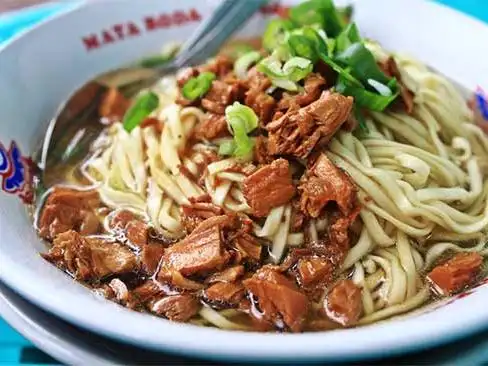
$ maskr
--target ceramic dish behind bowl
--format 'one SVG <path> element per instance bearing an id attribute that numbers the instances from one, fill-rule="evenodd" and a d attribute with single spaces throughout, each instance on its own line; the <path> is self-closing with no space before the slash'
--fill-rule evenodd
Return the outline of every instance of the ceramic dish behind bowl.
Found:
<path id="1" fill-rule="evenodd" d="M 55 114 L 60 104 L 78 87 L 98 74 L 134 61 L 145 55 L 158 52 L 165 43 L 185 40 L 218 1 L 207 2 L 187 0 L 175 2 L 121 0 L 87 3 L 56 17 L 17 38 L 0 50 L 0 172 L 3 184 L 0 196 L 0 279 L 24 296 L 43 308 L 86 329 L 143 347 L 225 360 L 335 360 L 356 359 L 409 351 L 447 341 L 474 331 L 488 322 L 488 286 L 480 286 L 461 299 L 433 305 L 402 317 L 359 328 L 307 334 L 268 334 L 228 331 L 170 322 L 150 315 L 133 312 L 99 297 L 42 259 L 38 253 L 45 250 L 45 246 L 36 235 L 23 202 L 29 199 L 29 188 L 25 181 L 30 157 L 44 133 L 48 122 Z M 488 74 L 486 70 L 486 50 L 483 45 L 488 37 L 488 28 L 473 20 L 430 2 L 362 0 L 356 6 L 356 19 L 364 35 L 379 40 L 387 49 L 410 53 L 473 91 L 477 85 L 488 87 Z M 253 18 L 239 36 L 259 36 L 268 17 L 273 16 L 277 6 L 270 6 Z"/>

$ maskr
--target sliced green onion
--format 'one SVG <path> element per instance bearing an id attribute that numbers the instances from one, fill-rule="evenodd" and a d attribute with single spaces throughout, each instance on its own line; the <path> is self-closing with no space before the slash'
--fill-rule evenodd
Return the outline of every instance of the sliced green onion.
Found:
<path id="1" fill-rule="evenodd" d="M 259 61 L 262 57 L 260 53 L 256 51 L 252 51 L 243 55 L 236 60 L 234 64 L 234 71 L 238 78 L 243 79 L 246 77 L 247 72 L 251 65 Z"/>
<path id="2" fill-rule="evenodd" d="M 233 125 L 234 135 L 234 139 L 236 147 L 233 153 L 234 156 L 243 160 L 248 160 L 252 158 L 253 149 L 254 147 L 254 143 L 252 139 L 247 135 L 242 125 Z"/>
<path id="3" fill-rule="evenodd" d="M 314 63 L 317 61 L 318 57 L 314 40 L 311 40 L 303 35 L 293 34 L 288 37 L 287 42 L 292 54 L 292 55 L 308 59 Z"/>
<path id="4" fill-rule="evenodd" d="M 356 85 L 351 84 L 341 76 L 339 76 L 338 81 L 336 85 L 336 91 L 340 93 L 348 96 L 352 96 L 356 105 L 372 110 L 381 112 L 390 104 L 395 100 L 399 93 L 397 92 L 389 96 L 385 96 L 374 93 Z"/>
<path id="5" fill-rule="evenodd" d="M 271 78 L 284 78 L 281 62 L 278 60 L 272 57 L 268 57 L 262 60 L 261 60 L 257 66 L 257 70 L 260 72 L 264 73 L 266 75 Z"/>
<path id="6" fill-rule="evenodd" d="M 289 59 L 289 58 L 293 56 L 290 54 L 290 50 L 287 44 L 280 44 L 271 54 L 271 58 L 272 58 L 279 61 L 283 61 L 283 62 Z"/>
<path id="7" fill-rule="evenodd" d="M 192 78 L 185 83 L 182 89 L 182 93 L 185 98 L 191 101 L 198 99 L 205 95 L 211 87 L 212 81 L 216 79 L 216 74 L 209 72 L 204 72 L 196 77 Z"/>
<path id="8" fill-rule="evenodd" d="M 326 55 L 320 55 L 322 60 L 341 76 L 345 79 L 350 83 L 357 86 L 362 86 L 361 82 L 354 77 L 351 73 L 349 68 L 345 68 L 336 63 L 333 59 Z"/>
<path id="9" fill-rule="evenodd" d="M 312 0 L 310 1 L 306 1 L 290 9 L 289 14 L 290 19 L 295 23 L 302 26 L 305 25 L 314 25 L 319 24 L 323 29 L 324 23 L 324 18 L 321 7 L 321 1 Z"/>
<path id="10" fill-rule="evenodd" d="M 287 78 L 288 79 L 294 82 L 297 82 L 303 79 L 312 71 L 313 67 L 313 63 L 308 59 L 300 57 L 293 57 L 285 63 L 283 67 L 283 71 Z"/>
<path id="11" fill-rule="evenodd" d="M 251 132 L 258 126 L 258 118 L 254 111 L 250 107 L 243 105 L 236 101 L 233 105 L 226 107 L 225 114 L 229 130 L 234 137 L 234 148 L 232 152 L 232 155 L 238 158 L 246 160 L 252 158 L 254 143 L 248 135 Z M 229 152 L 232 146 L 230 144 L 224 143 L 224 147 L 221 146 L 223 154 Z"/>
<path id="12" fill-rule="evenodd" d="M 126 131 L 131 132 L 135 128 L 148 116 L 155 110 L 159 107 L 159 99 L 158 95 L 153 92 L 146 92 L 138 96 L 136 100 L 127 111 L 124 116 L 123 121 L 123 126 Z"/>
<path id="13" fill-rule="evenodd" d="M 274 19 L 269 22 L 263 35 L 262 43 L 265 49 L 271 52 L 275 49 L 282 43 L 283 43 L 286 36 L 287 32 L 293 29 L 293 24 L 289 20 L 281 19 Z"/>
<path id="14" fill-rule="evenodd" d="M 272 82 L 274 86 L 290 91 L 297 91 L 298 87 L 297 82 L 305 78 L 313 69 L 313 65 L 311 61 L 305 58 L 299 57 L 293 57 L 290 59 L 282 66 L 280 62 L 272 57 L 269 57 L 262 60 L 257 66 L 258 70 L 268 76 Z"/>
<path id="15" fill-rule="evenodd" d="M 258 118 L 253 109 L 249 107 L 238 102 L 234 102 L 234 104 L 226 107 L 225 111 L 225 115 L 229 130 L 233 135 L 235 125 L 243 126 L 246 134 L 251 132 L 258 127 Z"/>
<path id="16" fill-rule="evenodd" d="M 380 95 L 385 96 L 391 96 L 393 93 L 391 89 L 388 86 L 381 83 L 373 79 L 368 79 L 367 82 L 370 86 L 374 88 Z"/>
<path id="17" fill-rule="evenodd" d="M 365 117 L 364 116 L 360 109 L 359 109 L 357 105 L 354 105 L 353 108 L 353 112 L 354 116 L 358 122 L 360 129 L 364 134 L 369 134 L 369 129 L 366 123 Z"/>
<path id="18" fill-rule="evenodd" d="M 361 38 L 359 34 L 359 31 L 355 23 L 351 23 L 340 33 L 336 39 L 336 48 L 337 52 L 342 52 L 352 45 L 354 43 L 361 42 Z"/>
<path id="19" fill-rule="evenodd" d="M 294 82 L 290 80 L 284 79 L 272 79 L 272 82 L 274 86 L 285 90 L 294 92 L 298 91 L 299 88 L 297 84 Z"/>
<path id="20" fill-rule="evenodd" d="M 351 74 L 364 83 L 366 83 L 368 79 L 373 79 L 386 85 L 390 80 L 381 70 L 377 64 L 373 55 L 361 42 L 355 42 L 346 49 L 336 56 L 336 61 L 351 68 Z"/>
<path id="21" fill-rule="evenodd" d="M 303 27 L 302 32 L 303 36 L 307 37 L 309 41 L 313 43 L 315 48 L 315 52 L 318 56 L 323 55 L 331 55 L 331 53 L 328 49 L 327 42 L 328 39 L 326 35 L 322 30 L 322 32 L 318 31 L 312 27 Z M 324 38 L 325 35 L 325 40 Z"/>
<path id="22" fill-rule="evenodd" d="M 330 37 L 335 37 L 340 33 L 343 27 L 341 20 L 332 0 L 311 0 L 302 3 L 290 9 L 290 18 L 293 23 L 303 26 L 306 25 L 318 25 L 325 30 L 326 34 Z"/>
<path id="23" fill-rule="evenodd" d="M 219 155 L 226 156 L 228 156 L 233 155 L 236 149 L 236 145 L 235 141 L 231 140 L 232 141 L 226 141 L 222 143 L 219 147 Z"/>

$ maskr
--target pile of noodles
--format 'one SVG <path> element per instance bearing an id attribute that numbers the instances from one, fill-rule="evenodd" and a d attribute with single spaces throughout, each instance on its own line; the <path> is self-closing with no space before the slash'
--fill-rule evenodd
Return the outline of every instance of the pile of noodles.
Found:
<path id="1" fill-rule="evenodd" d="M 415 60 L 401 55 L 394 55 L 405 84 L 415 95 L 415 107 L 412 115 L 396 112 L 370 113 L 367 123 L 369 132 L 338 132 L 325 152 L 334 163 L 349 174 L 359 189 L 358 197 L 362 205 L 360 216 L 362 227 L 343 264 L 342 271 L 352 274 L 353 281 L 362 288 L 363 314 L 361 325 L 414 309 L 429 299 L 430 293 L 423 279 L 427 270 L 446 252 L 476 252 L 487 256 L 488 207 L 488 138 L 473 122 L 473 116 L 464 99 L 451 83 Z M 197 165 L 204 160 L 204 154 L 217 148 L 210 144 L 185 145 L 193 127 L 205 118 L 204 111 L 193 107 L 183 108 L 175 103 L 177 89 L 175 77 L 162 79 L 153 89 L 162 102 L 155 116 L 164 121 L 162 132 L 154 128 L 136 128 L 128 134 L 119 123 L 111 126 L 93 154 L 82 167 L 83 174 L 95 184 L 104 203 L 111 208 L 126 207 L 145 215 L 154 227 L 170 237 L 178 238 L 184 234 L 180 218 L 180 206 L 189 202 L 189 198 L 209 193 L 214 203 L 231 211 L 247 213 L 249 209 L 242 192 L 243 174 L 225 171 L 235 163 L 232 159 L 224 159 L 208 165 L 204 182 L 206 191 L 179 172 L 181 163 L 191 172 L 197 173 Z M 255 235 L 271 241 L 271 259 L 277 264 L 289 247 L 300 246 L 304 240 L 304 233 L 290 233 L 291 206 L 286 205 L 272 210 L 262 227 L 255 223 Z M 204 306 L 199 323 L 241 330 L 241 325 L 231 321 L 234 310 L 216 311 Z M 318 239 L 327 226 L 326 220 L 314 220 L 307 229 L 310 239 Z M 389 57 L 378 45 L 369 42 L 368 47 L 379 61 Z M 182 159 L 178 152 L 184 149 L 190 152 Z"/>

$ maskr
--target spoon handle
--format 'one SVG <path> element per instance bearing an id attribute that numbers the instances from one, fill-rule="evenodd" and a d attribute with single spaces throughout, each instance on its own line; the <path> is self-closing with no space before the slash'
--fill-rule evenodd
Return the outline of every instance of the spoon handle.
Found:
<path id="1" fill-rule="evenodd" d="M 174 65 L 177 67 L 192 65 L 203 62 L 210 57 L 214 55 L 226 40 L 264 4 L 269 0 L 224 0 L 222 3 L 210 17 L 184 45 L 182 50 L 175 58 Z"/>
<path id="2" fill-rule="evenodd" d="M 233 7 L 240 1 L 238 0 L 223 0 L 219 5 L 199 26 L 192 34 L 187 41 L 184 42 L 181 48 L 179 53 L 182 54 L 187 52 L 200 42 L 205 36 L 215 28 L 217 24 L 222 21 Z"/>

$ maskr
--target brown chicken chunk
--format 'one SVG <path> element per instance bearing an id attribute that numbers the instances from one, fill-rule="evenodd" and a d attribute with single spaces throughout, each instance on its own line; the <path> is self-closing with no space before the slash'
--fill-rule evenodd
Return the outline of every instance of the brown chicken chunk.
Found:
<path id="1" fill-rule="evenodd" d="M 474 252 L 472 253 L 459 253 L 444 263 L 437 266 L 427 275 L 427 278 L 433 286 L 434 291 L 442 295 L 450 295 L 458 292 L 462 290 L 467 286 L 473 283 L 477 278 L 480 273 L 483 260 L 482 256 L 479 254 Z"/>
<path id="2" fill-rule="evenodd" d="M 204 293 L 204 297 L 210 304 L 220 306 L 234 306 L 238 305 L 245 295 L 245 290 L 242 284 L 238 283 L 221 282 L 217 282 L 206 289 Z"/>
<path id="3" fill-rule="evenodd" d="M 84 235 L 94 234 L 99 230 L 100 223 L 93 211 L 100 205 L 99 194 L 95 191 L 81 191 L 69 188 L 60 187 L 56 187 L 48 197 L 41 212 L 38 223 L 40 236 L 48 240 L 53 240 L 55 236 L 69 230 L 73 230 L 78 231 Z"/>
<path id="4" fill-rule="evenodd" d="M 141 285 L 137 287 L 131 291 L 131 297 L 134 304 L 140 304 L 144 305 L 155 299 L 160 298 L 165 295 L 165 294 L 158 282 L 153 280 L 148 280 Z"/>
<path id="5" fill-rule="evenodd" d="M 274 157 L 269 153 L 268 148 L 268 142 L 266 137 L 260 135 L 256 137 L 255 141 L 254 148 L 253 160 L 258 163 L 261 164 L 267 164 L 271 163 L 274 159 Z"/>
<path id="6" fill-rule="evenodd" d="M 301 196 L 300 201 L 302 211 L 315 218 L 319 216 L 323 208 L 330 202 L 336 202 L 339 209 L 343 215 L 348 215 L 353 211 L 356 206 L 356 187 L 347 174 L 333 164 L 326 155 L 322 153 L 313 165 L 305 173 L 298 188 Z"/>
<path id="7" fill-rule="evenodd" d="M 159 243 L 150 243 L 143 246 L 140 256 L 142 270 L 149 275 L 153 275 L 156 271 L 165 249 L 163 245 Z"/>
<path id="8" fill-rule="evenodd" d="M 206 118 L 200 123 L 196 125 L 194 132 L 194 137 L 198 140 L 207 141 L 228 136 L 230 136 L 226 120 L 224 115 L 209 113 Z"/>
<path id="9" fill-rule="evenodd" d="M 325 85 L 325 80 L 320 74 L 316 73 L 310 73 L 306 78 L 304 82 L 304 90 L 298 94 L 294 94 L 284 93 L 282 98 L 278 104 L 277 109 L 282 110 L 286 110 L 294 106 L 298 106 L 302 107 L 308 105 L 316 100 L 321 96 L 322 90 Z"/>
<path id="10" fill-rule="evenodd" d="M 327 295 L 324 301 L 324 309 L 327 316 L 335 322 L 345 327 L 353 326 L 357 323 L 362 313 L 362 304 L 361 289 L 350 280 L 340 280 Z"/>
<path id="11" fill-rule="evenodd" d="M 128 210 L 120 210 L 113 216 L 109 224 L 109 226 L 112 230 L 118 234 L 121 233 L 125 235 L 130 243 L 140 248 L 142 248 L 148 241 L 148 228 L 147 224 L 140 219 L 132 212 Z"/>
<path id="12" fill-rule="evenodd" d="M 243 193 L 250 208 L 251 206 L 252 214 L 258 217 L 263 217 L 267 215 L 272 208 L 280 206 L 290 201 L 295 193 L 295 188 L 292 181 L 291 173 L 288 161 L 284 159 L 277 159 L 270 164 L 263 166 L 251 175 L 246 178 L 243 183 Z"/>
<path id="13" fill-rule="evenodd" d="M 245 272 L 244 266 L 240 265 L 230 267 L 225 270 L 221 272 L 216 273 L 208 277 L 206 282 L 208 283 L 225 282 L 234 282 L 239 278 L 243 276 Z"/>
<path id="14" fill-rule="evenodd" d="M 191 200 L 190 205 L 182 205 L 182 222 L 185 228 L 187 233 L 191 233 L 199 224 L 209 218 L 220 215 L 224 213 L 222 208 L 210 202 L 202 202 Z"/>
<path id="15" fill-rule="evenodd" d="M 58 266 L 58 267 L 71 273 L 76 279 L 86 281 L 99 280 L 110 275 L 128 273 L 137 270 L 137 263 L 136 256 L 128 248 L 117 242 L 109 242 L 101 239 L 91 238 L 86 238 L 72 230 L 58 235 L 55 239 L 48 253 L 42 255 L 44 258 Z"/>
<path id="16" fill-rule="evenodd" d="M 248 75 L 246 82 L 248 88 L 245 99 L 245 104 L 253 109 L 256 114 L 257 115 L 262 126 L 264 126 L 270 121 L 277 103 L 273 97 L 266 93 L 266 90 L 271 86 L 271 82 L 264 74 L 260 72 L 254 67 L 248 72 Z"/>
<path id="17" fill-rule="evenodd" d="M 238 99 L 240 90 L 238 84 L 228 84 L 222 81 L 218 80 L 214 80 L 210 89 L 207 93 L 202 100 L 202 107 L 208 111 L 216 114 L 223 115 L 227 106 L 231 104 Z"/>
<path id="18" fill-rule="evenodd" d="M 273 114 L 274 109 L 276 105 L 276 102 L 273 97 L 266 93 L 252 88 L 246 94 L 245 104 L 253 109 L 262 125 L 266 125 L 267 122 L 269 122 Z"/>
<path id="19" fill-rule="evenodd" d="M 228 216 L 224 215 L 210 218 L 199 224 L 192 233 L 179 242 L 173 245 L 166 250 L 162 258 L 162 266 L 158 276 L 159 279 L 163 280 L 168 278 L 168 273 L 175 270 L 185 276 L 196 274 L 207 274 L 210 272 L 220 270 L 229 259 L 229 254 L 224 248 L 222 238 L 222 226 L 226 225 L 230 220 Z"/>
<path id="20" fill-rule="evenodd" d="M 280 267 L 283 271 L 287 271 L 295 276 L 298 283 L 311 299 L 317 299 L 321 297 L 325 289 L 331 285 L 344 258 L 347 253 L 347 249 L 340 248 L 336 243 L 324 239 L 317 242 L 308 243 L 306 248 L 302 248 L 292 249 L 281 265 Z"/>
<path id="21" fill-rule="evenodd" d="M 115 278 L 110 281 L 109 286 L 113 292 L 115 299 L 118 303 L 125 304 L 129 301 L 130 295 L 129 291 L 125 283 L 119 279 Z"/>
<path id="22" fill-rule="evenodd" d="M 199 72 L 210 72 L 214 73 L 218 77 L 224 77 L 233 70 L 234 65 L 232 60 L 228 57 L 224 55 L 217 55 L 212 61 L 206 64 L 199 66 L 198 69 Z"/>
<path id="23" fill-rule="evenodd" d="M 308 300 L 306 296 L 300 292 L 294 283 L 272 266 L 265 266 L 260 269 L 249 279 L 243 281 L 244 286 L 253 296 L 257 301 L 258 306 L 262 313 L 263 318 L 279 328 L 287 327 L 294 332 L 298 332 L 302 330 L 306 317 L 308 309 Z"/>
<path id="24" fill-rule="evenodd" d="M 311 256 L 311 257 L 299 259 L 297 265 L 297 270 L 299 274 L 300 282 L 302 284 L 305 286 L 309 286 L 318 282 L 329 282 L 332 278 L 335 267 L 331 261 L 325 257 L 321 257 Z"/>
<path id="25" fill-rule="evenodd" d="M 235 247 L 240 253 L 242 259 L 247 259 L 253 262 L 259 262 L 261 258 L 262 246 L 253 235 L 244 232 L 237 236 L 235 240 Z"/>
<path id="26" fill-rule="evenodd" d="M 276 155 L 288 154 L 301 158 L 306 158 L 318 143 L 323 144 L 327 143 L 346 120 L 351 112 L 353 103 L 353 99 L 334 92 L 326 91 L 321 94 L 320 98 L 307 106 L 302 108 L 291 108 L 283 116 L 278 119 L 274 120 L 266 126 L 269 134 L 268 143 L 268 149 L 271 154 Z"/>
<path id="27" fill-rule="evenodd" d="M 150 309 L 153 312 L 174 321 L 185 322 L 197 314 L 201 306 L 197 298 L 192 295 L 186 294 L 170 296 L 154 301 Z"/>

